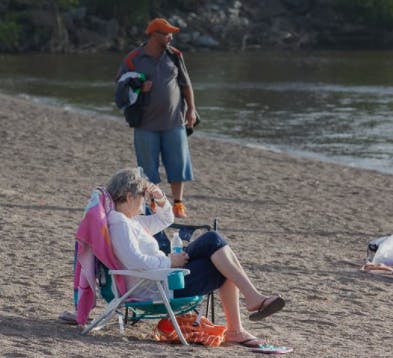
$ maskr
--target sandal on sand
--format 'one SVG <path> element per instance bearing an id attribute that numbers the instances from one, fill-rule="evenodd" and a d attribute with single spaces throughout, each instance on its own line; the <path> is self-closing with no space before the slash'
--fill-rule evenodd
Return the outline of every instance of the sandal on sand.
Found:
<path id="1" fill-rule="evenodd" d="M 78 323 L 77 324 L 76 314 L 72 312 L 64 311 L 58 317 L 59 321 L 63 323 L 73 325 L 77 325 Z"/>
<path id="2" fill-rule="evenodd" d="M 264 344 L 259 347 L 255 348 L 251 348 L 249 351 L 254 353 L 273 354 L 284 354 L 288 353 L 293 352 L 293 348 L 291 347 L 281 346 L 277 346 L 269 344 Z"/>
<path id="3" fill-rule="evenodd" d="M 253 335 L 243 330 L 239 331 L 232 331 L 230 330 L 225 333 L 225 343 L 229 344 L 230 345 L 239 345 L 243 346 L 247 348 L 259 348 L 267 344 L 267 341 L 261 338 L 256 337 Z M 228 338 L 233 338 L 231 339 Z"/>
<path id="4" fill-rule="evenodd" d="M 265 298 L 261 303 L 261 304 L 258 310 L 250 315 L 249 318 L 252 321 L 257 321 L 265 318 L 281 310 L 285 305 L 285 301 L 282 297 L 278 296 L 269 303 L 266 302 L 271 298 L 269 297 Z"/>
<path id="5" fill-rule="evenodd" d="M 257 349 L 267 344 L 267 341 L 256 337 L 253 337 L 237 343 L 238 344 L 245 347 Z"/>

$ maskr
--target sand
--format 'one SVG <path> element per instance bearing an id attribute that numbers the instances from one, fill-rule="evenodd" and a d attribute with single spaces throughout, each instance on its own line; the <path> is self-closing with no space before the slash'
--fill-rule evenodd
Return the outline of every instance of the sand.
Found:
<path id="1" fill-rule="evenodd" d="M 205 223 L 218 218 L 220 232 L 227 237 L 256 286 L 266 294 L 280 293 L 287 299 L 287 305 L 283 311 L 261 322 L 250 322 L 242 300 L 242 318 L 247 329 L 273 343 L 295 347 L 292 357 L 387 357 L 393 353 L 392 329 L 393 315 L 391 297 L 393 280 L 359 271 L 365 260 L 366 245 L 369 240 L 393 231 L 391 218 L 392 212 L 393 176 L 380 173 L 295 157 L 285 154 L 207 139 L 196 135 L 190 138 L 195 180 L 186 186 L 185 198 L 191 218 L 178 222 Z M 91 191 L 95 186 L 105 183 L 116 170 L 126 166 L 135 166 L 132 142 L 132 131 L 120 117 L 118 121 L 102 116 L 82 114 L 36 104 L 25 99 L 0 94 L 0 147 L 1 165 L 0 188 L 1 278 L 0 293 L 0 352 L 3 357 L 112 357 L 116 356 L 155 357 L 218 357 L 255 356 L 242 346 L 229 346 L 211 349 L 196 345 L 188 347 L 156 343 L 150 336 L 155 322 L 143 322 L 134 327 L 128 327 L 124 337 L 120 336 L 115 323 L 92 335 L 80 336 L 81 328 L 60 323 L 56 317 L 64 310 L 72 310 L 72 273 L 74 234 Z M 224 324 L 222 311 L 218 308 L 218 323 Z M 164 174 L 162 188 L 169 194 Z"/>

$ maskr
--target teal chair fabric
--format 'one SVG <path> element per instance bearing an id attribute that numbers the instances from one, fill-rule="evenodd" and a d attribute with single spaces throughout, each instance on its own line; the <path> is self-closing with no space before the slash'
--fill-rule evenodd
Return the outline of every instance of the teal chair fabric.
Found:
<path id="1" fill-rule="evenodd" d="M 125 324 L 128 320 L 135 321 L 133 322 L 143 319 L 155 319 L 166 318 L 168 317 L 168 313 L 164 303 L 162 302 L 159 303 L 151 301 L 146 301 L 142 302 L 138 301 L 128 301 L 123 304 L 126 310 L 125 317 Z M 169 300 L 169 302 L 175 315 L 183 314 L 196 309 L 204 298 L 203 296 L 191 296 L 193 297 L 176 298 Z M 109 273 L 109 271 L 102 263 L 98 263 L 99 273 L 99 287 L 100 293 L 104 300 L 109 303 L 115 298 L 112 288 L 112 277 Z"/>

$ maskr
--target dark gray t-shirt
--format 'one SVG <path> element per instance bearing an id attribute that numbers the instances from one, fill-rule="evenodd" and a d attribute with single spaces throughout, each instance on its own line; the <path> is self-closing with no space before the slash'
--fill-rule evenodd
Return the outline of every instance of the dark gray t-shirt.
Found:
<path id="1" fill-rule="evenodd" d="M 152 87 L 148 95 L 148 102 L 143 108 L 143 119 L 141 124 L 138 128 L 155 131 L 166 130 L 176 127 L 184 123 L 184 113 L 185 109 L 184 101 L 181 95 L 181 91 L 179 86 L 187 86 L 191 85 L 190 79 L 182 57 L 179 57 L 179 69 L 175 64 L 166 51 L 157 59 L 150 56 L 145 53 L 143 47 L 139 47 L 139 53 L 131 59 L 135 67 L 134 71 L 144 73 L 147 80 L 152 80 Z M 130 70 L 124 62 L 120 69 L 120 74 Z"/>

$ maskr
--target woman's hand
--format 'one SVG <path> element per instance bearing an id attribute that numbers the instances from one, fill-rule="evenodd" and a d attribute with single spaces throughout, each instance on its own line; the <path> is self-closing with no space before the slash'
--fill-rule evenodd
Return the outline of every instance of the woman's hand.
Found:
<path id="1" fill-rule="evenodd" d="M 187 253 L 183 252 L 179 253 L 173 254 L 169 254 L 169 257 L 171 261 L 171 266 L 172 268 L 179 267 L 184 267 L 187 263 L 189 261 L 189 257 Z"/>
<path id="2" fill-rule="evenodd" d="M 152 183 L 149 183 L 146 189 L 146 193 L 148 193 L 155 201 L 159 206 L 163 206 L 165 204 L 166 200 L 166 196 L 158 186 Z"/>

